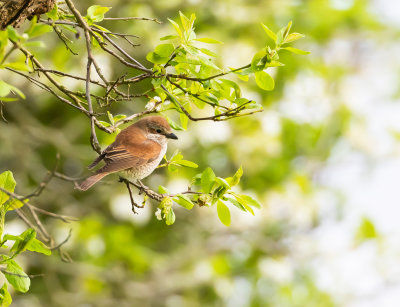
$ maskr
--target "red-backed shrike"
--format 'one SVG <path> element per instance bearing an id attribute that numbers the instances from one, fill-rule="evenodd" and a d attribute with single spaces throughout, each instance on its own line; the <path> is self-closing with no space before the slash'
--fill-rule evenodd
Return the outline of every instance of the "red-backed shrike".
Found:
<path id="1" fill-rule="evenodd" d="M 166 119 L 160 116 L 149 116 L 138 121 L 120 132 L 113 143 L 106 148 L 101 154 L 88 168 L 91 169 L 103 160 L 106 164 L 93 175 L 89 177 L 78 185 L 79 189 L 85 191 L 105 176 L 111 173 L 122 172 L 132 181 L 140 180 L 150 175 L 159 164 L 166 152 L 168 139 L 178 139 L 176 135 L 172 132 L 171 128 Z"/>

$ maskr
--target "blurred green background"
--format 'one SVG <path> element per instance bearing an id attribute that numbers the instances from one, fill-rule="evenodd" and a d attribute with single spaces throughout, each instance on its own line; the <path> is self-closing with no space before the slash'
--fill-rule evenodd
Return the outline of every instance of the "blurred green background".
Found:
<path id="1" fill-rule="evenodd" d="M 400 271 L 397 267 L 400 256 L 398 210 L 400 166 L 398 139 L 400 134 L 399 107 L 399 5 L 389 1 L 346 0 L 234 0 L 104 1 L 75 3 L 83 13 L 91 3 L 112 7 L 107 17 L 141 16 L 158 18 L 163 24 L 147 21 L 121 22 L 104 22 L 104 26 L 114 31 L 138 35 L 139 47 L 129 49 L 133 55 L 146 63 L 145 56 L 159 42 L 159 38 L 174 31 L 166 18 L 176 19 L 179 11 L 196 14 L 196 32 L 199 37 L 212 37 L 225 43 L 214 47 L 224 68 L 246 65 L 254 53 L 265 45 L 265 35 L 259 23 L 263 22 L 275 31 L 293 20 L 293 30 L 307 35 L 295 46 L 312 52 L 307 56 L 284 54 L 285 66 L 271 72 L 277 82 L 274 92 L 260 91 L 253 80 L 240 83 L 246 96 L 261 103 L 266 110 L 256 115 L 219 123 L 207 122 L 190 122 L 187 131 L 178 133 L 179 141 L 170 144 L 169 154 L 179 147 L 186 159 L 197 162 L 200 171 L 211 165 L 219 177 L 230 176 L 243 164 L 242 190 L 257 197 L 265 206 L 253 216 L 232 210 L 232 226 L 227 228 L 219 222 L 215 208 L 196 208 L 189 212 L 176 208 L 177 221 L 170 227 L 154 217 L 156 204 L 148 205 L 136 216 L 131 213 L 129 198 L 124 185 L 111 176 L 85 193 L 74 190 L 71 183 L 54 179 L 35 203 L 43 209 L 79 218 L 78 222 L 66 224 L 58 220 L 42 217 L 46 226 L 60 243 L 72 228 L 72 237 L 65 246 L 74 263 L 63 263 L 57 256 L 47 257 L 31 254 L 20 262 L 28 273 L 45 275 L 33 279 L 31 290 L 26 294 L 13 294 L 13 306 L 169 306 L 227 306 L 232 307 L 263 306 L 395 306 L 400 299 Z M 17 193 L 24 195 L 32 191 L 55 164 L 57 151 L 61 155 L 60 172 L 75 177 L 87 175 L 86 167 L 96 156 L 89 144 L 89 121 L 83 115 L 9 72 L 3 71 L 0 78 L 22 89 L 28 99 L 5 104 L 3 110 L 8 123 L 0 120 L 0 172 L 11 169 L 17 181 Z M 48 66 L 67 72 L 84 75 L 86 56 L 71 56 L 53 32 L 45 36 L 46 48 L 37 49 L 35 55 Z M 161 169 L 144 181 L 155 190 L 160 183 L 176 193 L 185 188 L 196 170 L 182 169 L 172 174 Z M 114 114 L 130 114 L 143 109 L 147 101 L 142 98 L 105 107 Z M 120 76 L 124 67 L 101 54 L 95 54 L 108 76 Z M 5 228 L 10 233 L 19 233 L 26 225 L 11 213 Z M 98 133 L 103 148 L 112 141 L 114 136 Z M 145 91 L 150 84 L 143 82 L 131 89 L 133 94 Z M 80 37 L 71 47 L 76 51 L 83 51 L 84 40 Z M 68 80 L 70 86 L 83 86 Z"/>

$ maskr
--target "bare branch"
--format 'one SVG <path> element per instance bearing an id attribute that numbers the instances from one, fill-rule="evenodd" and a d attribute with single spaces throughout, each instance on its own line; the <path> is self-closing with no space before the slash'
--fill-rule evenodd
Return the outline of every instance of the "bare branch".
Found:
<path id="1" fill-rule="evenodd" d="M 113 18 L 107 17 L 109 18 L 104 18 L 104 20 L 124 21 L 135 20 L 153 21 L 159 24 L 161 24 L 163 23 L 155 18 L 139 17 L 121 17 Z"/>

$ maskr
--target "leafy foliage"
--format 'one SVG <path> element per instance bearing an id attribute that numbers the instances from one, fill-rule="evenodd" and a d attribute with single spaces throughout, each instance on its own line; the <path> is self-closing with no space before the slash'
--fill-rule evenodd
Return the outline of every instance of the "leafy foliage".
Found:
<path id="1" fill-rule="evenodd" d="M 36 232 L 32 229 L 28 229 L 18 236 L 6 234 L 3 235 L 5 219 L 5 216 L 8 211 L 15 209 L 12 205 L 15 201 L 21 202 L 23 206 L 24 201 L 17 200 L 14 198 L 10 198 L 9 193 L 13 194 L 16 184 L 12 172 L 6 171 L 0 174 L 0 243 L 0 247 L 7 248 L 5 244 L 8 241 L 14 241 L 13 245 L 9 250 L 8 255 L 4 254 L 0 255 L 0 271 L 6 278 L 8 282 L 12 285 L 14 289 L 20 292 L 28 292 L 30 285 L 30 278 L 14 259 L 16 257 L 27 250 L 47 255 L 51 254 L 51 250 L 36 238 Z M 12 301 L 6 283 L 4 283 L 0 291 L 0 306 L 9 306 Z"/>

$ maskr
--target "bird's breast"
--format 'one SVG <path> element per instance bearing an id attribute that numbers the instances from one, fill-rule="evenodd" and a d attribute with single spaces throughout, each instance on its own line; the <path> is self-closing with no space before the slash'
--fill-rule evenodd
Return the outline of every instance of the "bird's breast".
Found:
<path id="1" fill-rule="evenodd" d="M 126 177 L 132 181 L 140 180 L 150 175 L 157 167 L 160 163 L 164 156 L 167 150 L 167 144 L 166 144 L 161 147 L 161 150 L 159 156 L 154 160 L 148 163 L 143 164 L 129 169 L 124 170 L 123 172 Z"/>

